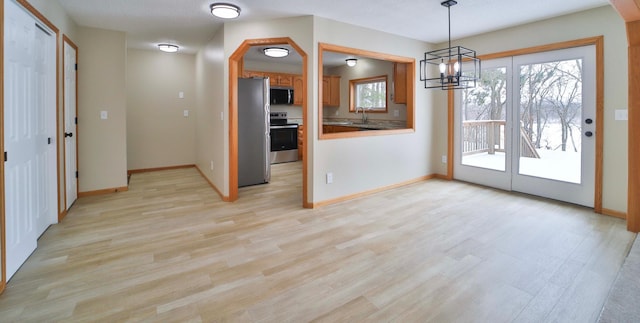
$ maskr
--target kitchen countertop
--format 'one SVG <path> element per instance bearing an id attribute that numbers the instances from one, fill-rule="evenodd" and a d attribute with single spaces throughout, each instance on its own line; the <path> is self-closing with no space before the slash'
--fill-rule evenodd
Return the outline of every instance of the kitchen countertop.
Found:
<path id="1" fill-rule="evenodd" d="M 370 120 L 364 124 L 360 122 L 351 120 L 325 119 L 323 121 L 323 125 L 341 126 L 352 127 L 370 130 L 387 130 L 402 129 L 407 128 L 404 121 L 397 122 L 399 121 L 375 120 Z"/>

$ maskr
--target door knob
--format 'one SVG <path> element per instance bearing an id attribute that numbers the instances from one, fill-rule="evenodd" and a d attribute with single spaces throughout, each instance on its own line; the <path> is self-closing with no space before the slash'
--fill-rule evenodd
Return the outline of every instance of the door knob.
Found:
<path id="1" fill-rule="evenodd" d="M 594 121 L 590 118 L 587 118 L 585 121 L 586 124 L 592 124 L 593 122 Z"/>
<path id="2" fill-rule="evenodd" d="M 585 132 L 585 135 L 588 137 L 590 137 L 594 134 L 590 131 L 586 131 L 588 132 Z"/>
<path id="3" fill-rule="evenodd" d="M 66 139 L 67 136 L 68 137 L 73 137 L 73 133 L 72 132 L 69 132 L 64 134 Z"/>

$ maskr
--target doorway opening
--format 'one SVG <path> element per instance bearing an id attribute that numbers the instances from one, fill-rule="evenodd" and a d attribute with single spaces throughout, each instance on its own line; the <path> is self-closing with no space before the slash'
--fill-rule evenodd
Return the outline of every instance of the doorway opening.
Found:
<path id="1" fill-rule="evenodd" d="M 454 178 L 497 188 L 522 192 L 590 207 L 601 210 L 602 124 L 602 78 L 599 71 L 602 62 L 600 37 L 586 40 L 580 44 L 549 50 L 508 55 L 483 60 L 482 75 L 479 86 L 475 88 L 456 92 L 455 96 L 453 153 L 455 170 Z"/>
<path id="2" fill-rule="evenodd" d="M 309 204 L 307 193 L 307 176 L 308 146 L 307 142 L 308 134 L 313 129 L 310 129 L 308 120 L 307 105 L 308 56 L 293 40 L 287 37 L 282 38 L 273 38 L 245 40 L 229 58 L 229 201 L 235 201 L 239 199 L 238 186 L 238 94 L 238 78 L 243 76 L 244 68 L 244 56 L 254 47 L 275 45 L 273 46 L 282 45 L 290 46 L 302 59 L 301 94 L 301 103 L 302 116 L 301 114 L 302 123 L 306 128 L 300 135 L 302 146 L 301 157 L 302 155 L 302 206 L 306 208 L 312 207 L 310 202 Z"/>

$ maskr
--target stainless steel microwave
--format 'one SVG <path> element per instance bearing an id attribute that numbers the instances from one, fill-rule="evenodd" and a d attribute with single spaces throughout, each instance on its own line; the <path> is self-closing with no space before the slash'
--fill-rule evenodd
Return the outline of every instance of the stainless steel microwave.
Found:
<path id="1" fill-rule="evenodd" d="M 292 105 L 294 97 L 293 93 L 293 89 L 289 88 L 270 88 L 270 101 L 271 105 Z"/>

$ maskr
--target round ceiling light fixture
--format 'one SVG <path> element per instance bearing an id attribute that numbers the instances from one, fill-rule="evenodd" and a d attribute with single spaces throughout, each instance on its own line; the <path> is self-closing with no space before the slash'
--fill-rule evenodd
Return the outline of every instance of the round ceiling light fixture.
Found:
<path id="1" fill-rule="evenodd" d="M 264 48 L 263 51 L 264 55 L 271 57 L 278 58 L 284 57 L 288 56 L 289 52 L 289 50 L 285 48 L 277 47 L 267 47 L 269 48 Z"/>
<path id="2" fill-rule="evenodd" d="M 172 44 L 168 44 L 164 43 L 166 44 L 159 44 L 157 45 L 160 50 L 164 52 L 173 53 L 177 52 L 179 48 L 179 46 Z"/>
<path id="3" fill-rule="evenodd" d="M 214 16 L 225 19 L 231 19 L 236 18 L 240 15 L 240 11 L 241 11 L 239 7 L 235 5 L 227 3 L 214 3 L 210 5 L 211 12 Z"/>
<path id="4" fill-rule="evenodd" d="M 346 62 L 347 66 L 352 67 L 356 66 L 357 62 L 357 59 L 353 58 L 348 58 L 350 59 L 346 59 Z"/>

